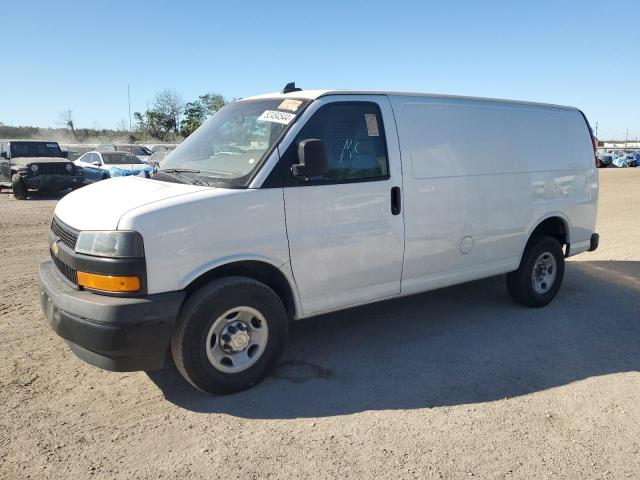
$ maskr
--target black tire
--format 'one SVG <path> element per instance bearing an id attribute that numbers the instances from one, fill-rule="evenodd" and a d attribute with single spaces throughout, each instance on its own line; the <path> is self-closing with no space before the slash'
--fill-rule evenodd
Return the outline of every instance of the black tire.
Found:
<path id="1" fill-rule="evenodd" d="M 558 292 L 562 283 L 564 272 L 564 254 L 560 242 L 552 237 L 541 235 L 533 235 L 527 244 L 518 270 L 507 274 L 507 288 L 512 298 L 519 303 L 532 307 L 542 307 L 551 302 Z M 545 253 L 550 254 L 555 260 L 555 277 L 552 285 L 542 294 L 534 288 L 534 267 L 537 260 Z"/>
<path id="2" fill-rule="evenodd" d="M 256 384 L 266 377 L 279 360 L 284 350 L 288 334 L 288 315 L 280 298 L 266 285 L 248 277 L 228 277 L 214 281 L 202 287 L 191 295 L 182 307 L 172 336 L 171 345 L 172 355 L 177 368 L 183 377 L 196 388 L 205 392 L 215 394 L 227 394 L 243 390 Z M 267 322 L 269 332 L 266 347 L 256 362 L 245 370 L 235 373 L 224 372 L 216 368 L 207 356 L 207 336 L 215 321 L 228 310 L 240 306 L 247 306 L 259 311 Z"/>
<path id="3" fill-rule="evenodd" d="M 19 174 L 14 174 L 12 177 L 12 184 L 13 194 L 15 198 L 19 200 L 23 200 L 27 198 L 28 190 L 22 178 Z"/>

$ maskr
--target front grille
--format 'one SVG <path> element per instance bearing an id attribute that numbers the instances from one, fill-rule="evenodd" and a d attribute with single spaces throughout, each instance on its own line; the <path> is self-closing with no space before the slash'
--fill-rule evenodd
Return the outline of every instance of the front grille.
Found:
<path id="1" fill-rule="evenodd" d="M 35 173 L 39 175 L 71 175 L 73 171 L 69 171 L 65 168 L 68 163 L 38 163 L 38 169 Z"/>
<path id="2" fill-rule="evenodd" d="M 54 263 L 61 274 L 73 283 L 77 285 L 77 271 L 63 262 L 56 256 L 51 251 L 51 257 Z"/>
<path id="3" fill-rule="evenodd" d="M 51 225 L 51 229 L 55 236 L 60 238 L 61 242 L 70 248 L 75 249 L 76 244 L 79 233 L 80 232 L 72 228 L 61 222 L 54 216 Z"/>

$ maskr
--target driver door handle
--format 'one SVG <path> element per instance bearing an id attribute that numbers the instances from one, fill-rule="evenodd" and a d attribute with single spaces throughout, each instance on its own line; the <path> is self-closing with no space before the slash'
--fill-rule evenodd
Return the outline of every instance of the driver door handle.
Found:
<path id="1" fill-rule="evenodd" d="M 396 186 L 391 189 L 391 212 L 394 216 L 400 214 L 401 210 L 401 191 L 400 187 Z"/>

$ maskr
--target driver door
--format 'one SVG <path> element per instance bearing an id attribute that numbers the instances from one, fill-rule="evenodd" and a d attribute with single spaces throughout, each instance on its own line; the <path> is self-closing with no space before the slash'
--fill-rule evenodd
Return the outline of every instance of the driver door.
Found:
<path id="1" fill-rule="evenodd" d="M 400 153 L 390 104 L 385 96 L 355 96 L 332 101 L 323 98 L 317 103 L 323 103 L 302 128 L 281 159 L 285 185 L 284 194 L 287 232 L 289 241 L 291 265 L 305 316 L 393 296 L 399 294 L 404 245 L 404 227 L 399 198 L 401 182 Z M 330 170 L 321 178 L 298 180 L 291 175 L 291 164 L 298 163 L 297 150 L 300 141 L 313 138 L 324 141 Z"/>

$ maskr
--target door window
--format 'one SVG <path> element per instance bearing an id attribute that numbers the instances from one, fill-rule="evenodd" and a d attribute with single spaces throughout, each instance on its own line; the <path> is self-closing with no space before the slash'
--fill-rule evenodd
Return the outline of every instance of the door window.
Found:
<path id="1" fill-rule="evenodd" d="M 289 176 L 291 176 L 290 165 L 298 162 L 297 151 L 299 141 L 307 139 L 321 139 L 324 143 L 328 158 L 328 172 L 321 178 L 317 177 L 303 183 L 342 183 L 377 180 L 389 178 L 388 158 L 381 113 L 377 104 L 370 102 L 338 102 L 322 106 L 301 130 L 285 155 L 289 161 Z"/>

